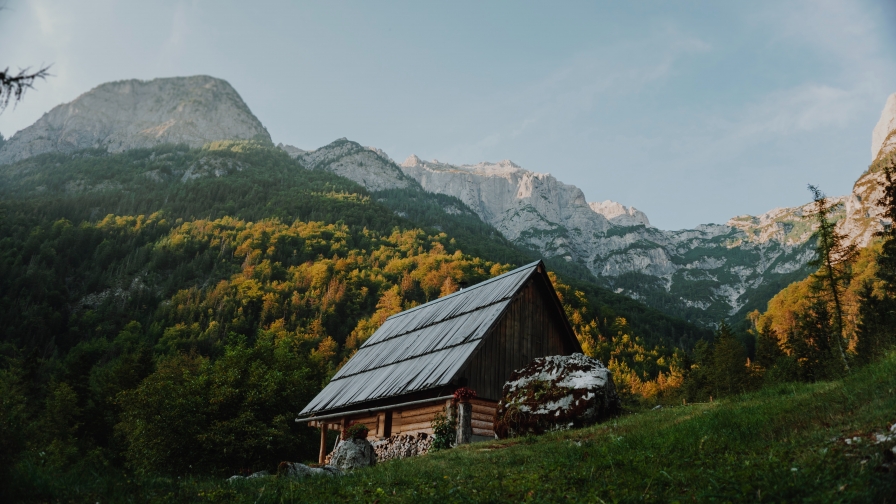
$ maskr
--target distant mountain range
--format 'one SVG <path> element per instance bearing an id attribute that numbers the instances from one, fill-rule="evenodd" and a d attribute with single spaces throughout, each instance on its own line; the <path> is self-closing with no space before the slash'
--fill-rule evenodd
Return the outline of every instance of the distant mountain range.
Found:
<path id="1" fill-rule="evenodd" d="M 512 243 L 548 257 L 574 264 L 589 272 L 597 283 L 689 321 L 711 324 L 723 319 L 739 321 L 752 309 L 764 309 L 765 303 L 785 285 L 805 277 L 814 247 L 808 206 L 778 208 L 758 216 L 740 215 L 723 224 L 705 224 L 693 229 L 670 231 L 653 228 L 644 212 L 613 201 L 588 202 L 582 191 L 547 174 L 529 171 L 509 161 L 458 166 L 411 156 L 399 165 L 383 151 L 343 139 L 309 152 L 287 145 L 278 146 L 308 169 L 328 171 L 350 179 L 371 190 L 374 198 L 385 198 L 396 191 L 421 191 L 453 198 L 437 200 L 446 214 L 473 213 Z M 169 143 L 185 143 L 195 148 L 216 140 L 253 139 L 270 143 L 268 132 L 226 81 L 205 76 L 105 83 L 67 104 L 56 107 L 31 126 L 13 135 L 0 150 L 0 164 L 12 163 L 45 152 L 72 152 L 91 147 L 114 152 Z M 840 225 L 857 244 L 866 245 L 883 223 L 877 202 L 881 193 L 881 174 L 871 168 L 859 178 L 851 194 L 833 199 L 839 206 Z M 872 138 L 873 161 L 896 146 L 896 93 L 889 98 Z"/>

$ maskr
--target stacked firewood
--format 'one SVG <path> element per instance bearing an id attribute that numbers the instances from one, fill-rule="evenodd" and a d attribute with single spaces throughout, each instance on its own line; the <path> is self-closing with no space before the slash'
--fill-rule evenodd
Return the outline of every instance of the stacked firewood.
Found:
<path id="1" fill-rule="evenodd" d="M 399 434 L 374 442 L 373 445 L 378 461 L 383 461 L 393 459 L 398 459 L 422 455 L 427 453 L 432 445 L 433 437 L 425 433 L 418 433 L 413 435 L 409 434 Z"/>

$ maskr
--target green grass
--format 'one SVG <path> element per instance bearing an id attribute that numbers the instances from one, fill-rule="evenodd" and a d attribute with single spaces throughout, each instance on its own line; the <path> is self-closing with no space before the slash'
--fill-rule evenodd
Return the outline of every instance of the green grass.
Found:
<path id="1" fill-rule="evenodd" d="M 316 478 L 297 481 L 272 477 L 229 484 L 218 479 L 198 478 L 176 479 L 152 478 L 110 481 L 109 476 L 79 477 L 43 473 L 35 468 L 23 472 L 32 500 L 46 502 L 67 501 L 240 502 L 566 502 L 896 502 L 896 467 L 883 471 L 884 447 L 866 442 L 850 446 L 831 439 L 881 432 L 896 421 L 896 354 L 891 353 L 885 360 L 859 370 L 842 380 L 812 384 L 782 384 L 730 399 L 632 414 L 589 428 L 534 437 L 471 445 L 414 459 L 389 462 L 338 479 Z"/>

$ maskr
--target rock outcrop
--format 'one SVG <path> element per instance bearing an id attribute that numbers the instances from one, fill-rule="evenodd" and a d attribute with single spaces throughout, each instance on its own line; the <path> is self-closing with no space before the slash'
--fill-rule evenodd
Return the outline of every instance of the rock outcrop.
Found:
<path id="1" fill-rule="evenodd" d="M 406 176 L 393 160 L 381 150 L 369 147 L 365 147 L 343 138 L 313 151 L 304 151 L 293 146 L 280 144 L 278 146 L 308 169 L 325 170 L 350 179 L 373 191 L 398 188 L 405 188 L 416 183 L 410 177 Z"/>
<path id="2" fill-rule="evenodd" d="M 342 471 L 335 467 L 330 465 L 326 465 L 318 467 L 311 467 L 300 463 L 282 462 L 278 468 L 278 475 L 286 477 L 297 478 L 303 478 L 309 476 L 339 476 L 344 475 Z"/>
<path id="3" fill-rule="evenodd" d="M 647 215 L 633 207 L 627 207 L 617 202 L 607 200 L 602 202 L 590 202 L 589 205 L 593 211 L 604 216 L 613 224 L 619 226 L 635 226 L 642 225 L 646 227 L 651 227 Z"/>
<path id="4" fill-rule="evenodd" d="M 882 166 L 887 163 L 894 163 L 896 156 L 896 92 L 888 97 L 880 118 L 872 133 L 872 164 L 855 183 L 852 192 L 846 199 L 846 217 L 840 224 L 839 230 L 847 235 L 851 242 L 859 246 L 864 246 L 871 242 L 875 233 L 882 230 L 885 225 L 891 224 L 884 214 L 884 208 L 879 204 L 884 192 L 886 181 Z"/>
<path id="5" fill-rule="evenodd" d="M 12 136 L 0 150 L 0 164 L 8 164 L 36 155 L 49 152 L 71 152 L 88 148 L 98 148 L 113 152 L 149 147 L 165 143 L 185 143 L 193 147 L 199 147 L 211 141 L 255 139 L 270 142 L 270 135 L 230 84 L 223 80 L 207 76 L 153 79 L 149 81 L 129 80 L 105 83 L 83 94 L 71 102 L 55 107 L 30 126 Z"/>
<path id="6" fill-rule="evenodd" d="M 880 118 L 872 133 L 871 158 L 872 161 L 876 160 L 880 155 L 885 154 L 896 148 L 896 93 L 892 93 L 888 98 L 886 102 Z"/>
<path id="7" fill-rule="evenodd" d="M 377 460 L 376 454 L 372 445 L 365 439 L 347 439 L 341 441 L 330 457 L 329 465 L 330 465 L 344 472 L 359 468 L 375 465 Z"/>
<path id="8" fill-rule="evenodd" d="M 501 438 L 543 433 L 548 431 L 582 427 L 618 412 L 620 404 L 611 373 L 600 361 L 581 354 L 574 354 L 570 356 L 552 356 L 535 359 L 526 367 L 513 373 L 503 389 L 502 397 L 497 409 L 495 420 L 495 433 Z"/>

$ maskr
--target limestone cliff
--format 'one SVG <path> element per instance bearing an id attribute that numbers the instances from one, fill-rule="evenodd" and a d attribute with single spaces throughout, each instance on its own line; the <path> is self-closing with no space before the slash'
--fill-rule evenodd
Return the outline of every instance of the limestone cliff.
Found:
<path id="1" fill-rule="evenodd" d="M 645 213 L 614 202 L 588 203 L 580 188 L 562 183 L 551 175 L 531 172 L 509 161 L 456 166 L 411 156 L 401 166 L 405 173 L 416 179 L 425 190 L 457 197 L 511 241 L 540 251 L 548 257 L 560 257 L 583 264 L 596 276 L 620 292 L 645 300 L 671 296 L 677 303 L 722 317 L 734 314 L 750 303 L 756 291 L 774 279 L 802 270 L 811 255 L 811 223 L 803 218 L 809 208 L 779 208 L 757 217 L 740 215 L 724 225 L 707 224 L 690 230 L 664 231 L 651 227 Z"/>
<path id="2" fill-rule="evenodd" d="M 879 205 L 885 183 L 885 178 L 882 168 L 883 164 L 889 162 L 892 157 L 896 156 L 896 92 L 888 97 L 880 118 L 872 133 L 872 165 L 858 179 L 846 201 L 846 217 L 841 224 L 840 230 L 849 236 L 850 240 L 858 246 L 866 246 L 874 237 L 874 233 L 883 229 L 884 225 L 889 223 L 884 214 L 884 209 Z"/>
<path id="3" fill-rule="evenodd" d="M 257 139 L 270 142 L 270 137 L 266 129 L 252 113 L 235 90 L 226 81 L 207 76 L 163 78 L 148 81 L 132 80 L 105 83 L 83 94 L 71 102 L 55 107 L 30 126 L 12 136 L 0 150 L 0 164 L 8 164 L 36 155 L 48 152 L 71 152 L 87 148 L 99 148 L 115 152 L 167 143 L 185 143 L 195 148 L 214 140 Z"/>
<path id="4" fill-rule="evenodd" d="M 470 166 L 457 166 L 420 160 L 417 156 L 411 156 L 401 164 L 402 170 L 417 181 L 426 191 L 456 196 L 486 222 L 491 224 L 510 240 L 530 246 L 548 255 L 573 260 L 587 255 L 587 251 L 582 249 L 575 236 L 606 232 L 612 225 L 609 220 L 589 207 L 581 190 L 574 186 L 561 183 L 549 174 L 534 173 L 523 169 L 509 161 L 494 163 L 481 163 Z"/>
<path id="5" fill-rule="evenodd" d="M 589 205 L 591 209 L 607 218 L 612 223 L 616 225 L 627 226 L 642 225 L 650 227 L 649 221 L 647 215 L 633 207 L 627 207 L 615 201 L 607 200 L 602 202 L 590 202 Z"/>
<path id="6" fill-rule="evenodd" d="M 892 93 L 888 98 L 886 102 L 880 118 L 874 129 L 872 134 L 871 157 L 872 161 L 876 160 L 879 156 L 887 153 L 896 148 L 896 93 Z"/>

